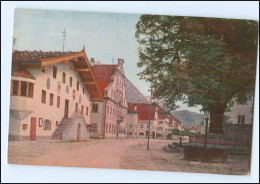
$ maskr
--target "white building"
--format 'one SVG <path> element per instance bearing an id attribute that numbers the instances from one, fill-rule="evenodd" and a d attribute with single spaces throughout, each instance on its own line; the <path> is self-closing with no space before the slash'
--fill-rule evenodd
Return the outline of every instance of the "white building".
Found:
<path id="1" fill-rule="evenodd" d="M 149 104 L 145 103 L 129 103 L 128 105 L 127 132 L 127 136 L 130 137 L 142 137 L 144 138 L 148 136 L 149 124 Z M 169 123 L 170 119 L 164 114 L 163 115 L 164 110 L 158 105 L 152 105 L 151 107 L 150 128 L 150 136 L 153 138 L 166 138 L 169 132 Z"/>
<path id="2" fill-rule="evenodd" d="M 235 102 L 228 112 L 225 112 L 226 119 L 226 123 L 236 125 L 241 125 L 245 124 L 249 125 L 252 124 L 253 120 L 252 117 L 253 119 L 253 102 L 252 100 L 248 100 L 246 103 L 242 104 Z M 204 133 L 205 131 L 206 122 L 204 116 L 204 122 L 201 132 Z M 208 129 L 209 131 L 210 123 L 210 118 L 208 121 Z"/>
<path id="3" fill-rule="evenodd" d="M 124 61 L 123 59 L 118 59 L 118 64 L 114 65 L 108 65 L 100 63 L 95 63 L 94 59 L 92 59 L 91 63 L 93 71 L 95 76 L 102 95 L 104 99 L 104 102 L 97 102 L 92 105 L 91 118 L 91 127 L 92 125 L 91 134 L 91 138 L 108 138 L 125 137 L 126 135 L 127 111 L 128 107 L 126 97 L 126 91 L 124 82 L 125 76 L 123 67 Z"/>
<path id="4" fill-rule="evenodd" d="M 91 101 L 104 101 L 87 58 L 84 47 L 81 52 L 53 52 L 31 51 L 14 51 L 12 58 L 11 96 L 10 101 L 10 112 L 9 135 L 9 140 L 24 140 L 46 139 L 75 140 L 86 140 L 89 136 L 86 125 L 90 123 L 90 113 Z"/>

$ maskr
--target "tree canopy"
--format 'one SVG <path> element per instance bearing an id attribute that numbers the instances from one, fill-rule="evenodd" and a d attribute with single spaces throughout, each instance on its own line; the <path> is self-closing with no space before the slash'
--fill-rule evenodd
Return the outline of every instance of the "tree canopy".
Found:
<path id="1" fill-rule="evenodd" d="M 153 97 L 159 99 L 163 99 L 165 107 L 169 110 L 177 109 L 176 101 L 182 101 L 190 106 L 202 105 L 202 111 L 210 111 L 210 131 L 222 133 L 223 114 L 228 105 L 233 100 L 242 101 L 246 101 L 248 97 L 254 93 L 255 73 L 256 68 L 257 46 L 257 22 L 249 20 L 223 19 L 192 17 L 177 17 L 158 15 L 142 15 L 139 20 L 136 26 L 136 37 L 139 44 L 139 55 L 140 61 L 137 65 L 144 70 L 138 74 L 142 80 L 147 75 L 152 76 L 146 80 L 150 81 L 153 89 Z"/>

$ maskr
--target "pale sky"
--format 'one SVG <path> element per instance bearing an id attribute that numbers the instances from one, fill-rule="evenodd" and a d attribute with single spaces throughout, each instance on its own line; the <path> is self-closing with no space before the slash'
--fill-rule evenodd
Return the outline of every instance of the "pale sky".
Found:
<path id="1" fill-rule="evenodd" d="M 123 58 L 125 61 L 124 70 L 127 77 L 145 96 L 149 96 L 148 87 L 149 89 L 149 84 L 143 80 L 139 80 L 137 73 L 141 71 L 141 69 L 137 68 L 138 56 L 138 43 L 135 38 L 136 24 L 138 22 L 140 14 L 134 14 L 95 13 L 70 11 L 54 11 L 42 10 L 16 9 L 14 17 L 14 32 L 13 34 L 16 39 L 15 50 L 26 50 L 31 51 L 35 50 L 50 51 L 62 51 L 62 31 L 66 29 L 65 51 L 81 51 L 84 44 L 85 46 L 86 54 L 89 59 L 93 57 L 96 61 L 100 61 L 104 64 L 112 64 L 113 57 L 115 65 L 117 62 L 117 58 Z M 176 110 L 188 110 L 199 113 L 199 109 L 194 107 L 189 109 L 185 104 L 177 103 L 182 107 Z"/>

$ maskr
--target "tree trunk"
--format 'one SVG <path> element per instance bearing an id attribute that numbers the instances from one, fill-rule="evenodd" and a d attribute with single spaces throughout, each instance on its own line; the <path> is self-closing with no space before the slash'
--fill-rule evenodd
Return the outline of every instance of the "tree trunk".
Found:
<path id="1" fill-rule="evenodd" d="M 209 133 L 216 134 L 222 134 L 222 135 L 224 134 L 223 127 L 224 117 L 225 107 L 222 105 L 218 105 L 220 106 L 215 106 L 215 108 L 212 108 L 211 112 L 210 110 L 210 120 Z"/>

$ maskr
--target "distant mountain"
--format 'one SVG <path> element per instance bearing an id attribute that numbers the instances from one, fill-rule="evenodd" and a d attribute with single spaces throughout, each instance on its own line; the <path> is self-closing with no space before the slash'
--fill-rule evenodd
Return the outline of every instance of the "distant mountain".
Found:
<path id="1" fill-rule="evenodd" d="M 199 123 L 203 121 L 203 114 L 200 114 L 186 110 L 182 110 L 178 111 L 174 111 L 173 110 L 172 115 L 178 119 L 182 122 L 184 126 L 191 125 L 196 125 L 201 124 Z"/>

